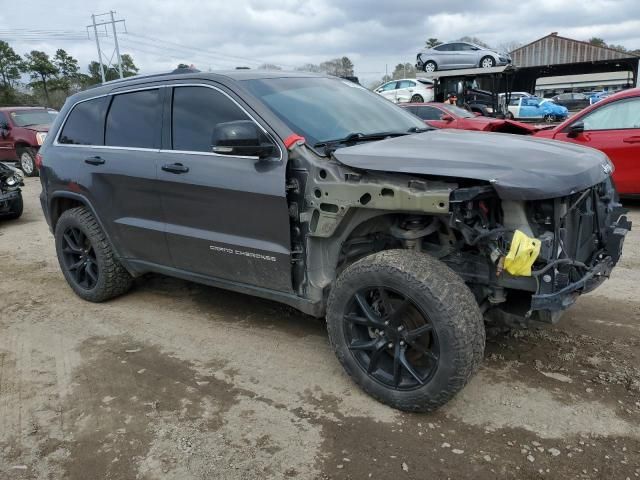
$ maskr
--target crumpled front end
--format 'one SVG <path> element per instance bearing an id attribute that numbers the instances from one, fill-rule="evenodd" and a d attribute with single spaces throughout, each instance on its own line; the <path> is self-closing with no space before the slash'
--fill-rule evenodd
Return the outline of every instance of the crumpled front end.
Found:
<path id="1" fill-rule="evenodd" d="M 531 321 L 556 322 L 563 311 L 573 304 L 579 295 L 593 290 L 607 278 L 620 258 L 625 237 L 632 227 L 625 210 L 619 203 L 610 176 L 605 181 L 563 197 L 529 202 L 500 201 L 500 215 L 490 218 L 496 206 L 490 207 L 491 195 L 487 189 L 464 189 L 453 193 L 452 223 L 464 236 L 467 247 L 442 259 L 453 269 L 466 279 L 490 319 L 511 326 L 525 326 Z M 485 222 L 473 220 L 474 212 L 485 218 Z"/>
<path id="2" fill-rule="evenodd" d="M 531 310 L 553 312 L 565 309 L 574 303 L 579 294 L 586 293 L 596 288 L 608 277 L 620 258 L 625 237 L 632 227 L 626 215 L 627 211 L 617 202 L 615 190 L 610 179 L 564 199 L 557 199 L 553 201 L 554 228 L 553 235 L 546 234 L 544 249 L 540 257 L 540 267 L 533 272 L 539 286 L 531 301 Z"/>

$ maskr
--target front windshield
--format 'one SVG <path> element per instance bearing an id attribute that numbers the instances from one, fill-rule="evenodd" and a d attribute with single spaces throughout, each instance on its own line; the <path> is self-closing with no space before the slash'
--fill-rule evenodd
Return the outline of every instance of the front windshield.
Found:
<path id="1" fill-rule="evenodd" d="M 310 145 L 343 138 L 355 133 L 369 135 L 384 132 L 404 133 L 413 130 L 425 130 L 425 124 L 420 119 L 385 99 L 352 82 L 346 80 L 327 78 L 292 77 L 286 78 L 244 80 L 244 85 L 296 133 L 305 137 Z"/>
<path id="2" fill-rule="evenodd" d="M 15 125 L 21 127 L 36 125 L 50 125 L 56 117 L 57 113 L 49 110 L 26 110 L 24 111 L 19 111 L 11 112 L 11 117 Z"/>
<path id="3" fill-rule="evenodd" d="M 448 104 L 443 104 L 442 107 L 454 115 L 458 117 L 465 118 L 475 118 L 475 115 L 474 115 L 468 111 L 460 107 L 454 105 Z"/>

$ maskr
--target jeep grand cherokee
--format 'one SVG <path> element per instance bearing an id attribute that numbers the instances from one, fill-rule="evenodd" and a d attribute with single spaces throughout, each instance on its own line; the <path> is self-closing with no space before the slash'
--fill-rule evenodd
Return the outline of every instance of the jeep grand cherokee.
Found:
<path id="1" fill-rule="evenodd" d="M 430 411 L 445 403 L 462 388 L 482 361 L 485 343 L 485 320 L 515 326 L 556 321 L 563 310 L 607 278 L 620 256 L 624 236 L 631 226 L 619 205 L 611 178 L 612 165 L 602 152 L 563 143 L 502 134 L 427 129 L 420 119 L 350 81 L 310 74 L 242 71 L 219 73 L 190 72 L 118 80 L 69 97 L 38 156 L 42 185 L 41 204 L 54 236 L 60 267 L 71 288 L 83 299 L 99 303 L 129 291 L 134 277 L 154 272 L 276 300 L 318 317 L 326 317 L 330 342 L 346 371 L 368 394 L 394 407 L 411 411 Z"/>

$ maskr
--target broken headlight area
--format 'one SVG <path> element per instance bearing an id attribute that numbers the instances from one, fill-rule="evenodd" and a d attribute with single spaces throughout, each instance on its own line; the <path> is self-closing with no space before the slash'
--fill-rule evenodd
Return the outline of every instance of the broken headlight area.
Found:
<path id="1" fill-rule="evenodd" d="M 530 320 L 552 322 L 559 318 L 559 313 L 573 304 L 579 295 L 593 290 L 607 278 L 620 258 L 625 235 L 632 228 L 625 211 L 619 204 L 611 181 L 607 181 L 565 197 L 547 200 L 527 202 L 497 201 L 486 187 L 463 188 L 452 195 L 450 224 L 464 240 L 459 248 L 442 258 L 446 263 L 467 281 L 489 317 L 497 317 L 503 324 L 506 317 L 510 317 L 506 323 L 525 325 Z"/>

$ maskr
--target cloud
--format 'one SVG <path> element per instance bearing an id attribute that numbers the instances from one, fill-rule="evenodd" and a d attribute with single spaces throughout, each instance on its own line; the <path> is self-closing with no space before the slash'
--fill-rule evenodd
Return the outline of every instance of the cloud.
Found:
<path id="1" fill-rule="evenodd" d="M 192 0 L 164 0 L 160 2 L 149 0 L 97 0 L 89 4 L 83 0 L 60 0 L 54 5 L 46 0 L 32 0 L 28 2 L 15 2 L 0 14 L 0 37 L 9 41 L 20 54 L 36 48 L 53 53 L 56 48 L 64 48 L 84 66 L 97 57 L 93 39 L 67 38 L 50 32 L 63 30 L 82 34 L 91 20 L 89 15 L 115 9 L 119 18 L 125 18 L 128 32 L 120 36 L 122 51 L 131 53 L 143 73 L 171 69 L 179 62 L 193 63 L 204 69 L 232 68 L 239 65 L 255 66 L 263 62 L 274 63 L 289 68 L 306 63 L 317 63 L 330 58 L 347 55 L 354 61 L 357 74 L 368 82 L 381 77 L 387 65 L 390 71 L 398 63 L 415 61 L 415 55 L 429 36 L 447 40 L 473 35 L 494 46 L 515 41 L 527 43 L 554 31 L 565 36 L 582 39 L 598 36 L 611 43 L 621 44 L 629 48 L 640 47 L 640 3 L 635 0 L 591 0 L 587 2 L 572 0 L 522 0 L 517 2 L 494 0 L 463 1 L 459 0 L 400 0 L 393 2 L 358 0 L 220 0 L 204 2 Z M 25 30 L 42 30 L 42 39 L 25 36 Z M 101 39 L 105 47 L 114 47 L 110 37 Z"/>

